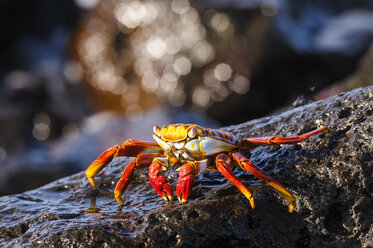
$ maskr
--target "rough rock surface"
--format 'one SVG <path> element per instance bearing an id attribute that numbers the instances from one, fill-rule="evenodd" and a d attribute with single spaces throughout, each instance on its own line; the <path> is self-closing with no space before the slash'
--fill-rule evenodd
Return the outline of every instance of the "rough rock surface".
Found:
<path id="1" fill-rule="evenodd" d="M 114 185 L 128 159 L 116 159 L 97 178 L 101 191 L 92 190 L 83 172 L 57 181 L 38 189 L 15 195 L 0 197 L 0 247 L 7 247 L 210 247 L 218 245 L 224 247 L 373 247 L 373 179 L 372 175 L 373 161 L 373 86 L 344 93 L 328 99 L 292 109 L 284 113 L 225 128 L 241 137 L 277 135 L 286 136 L 307 132 L 323 124 L 330 128 L 330 132 L 318 135 L 298 144 L 273 147 L 259 146 L 251 151 L 251 159 L 260 167 L 286 186 L 297 198 L 297 208 L 291 215 L 287 210 L 287 204 L 276 191 L 250 174 L 235 170 L 241 179 L 254 193 L 257 208 L 253 211 L 245 197 L 217 172 L 205 172 L 197 182 L 188 204 L 166 204 L 158 197 L 147 181 L 147 170 L 139 171 L 125 194 L 125 206 L 119 209 L 112 195 Z"/>

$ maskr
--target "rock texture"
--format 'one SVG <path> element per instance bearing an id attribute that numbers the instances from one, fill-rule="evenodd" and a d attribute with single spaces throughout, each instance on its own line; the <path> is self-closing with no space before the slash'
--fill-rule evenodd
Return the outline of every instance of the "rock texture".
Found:
<path id="1" fill-rule="evenodd" d="M 38 189 L 15 195 L 0 197 L 0 247 L 210 247 L 214 246 L 227 247 L 373 247 L 373 179 L 372 175 L 373 161 L 373 86 L 344 93 L 328 99 L 292 109 L 278 115 L 263 118 L 224 128 L 242 137 L 277 135 L 286 136 L 304 133 L 324 124 L 330 128 L 330 132 L 318 135 L 298 144 L 273 147 L 259 146 L 251 150 L 251 158 L 256 164 L 290 189 L 297 198 L 297 207 L 294 214 L 287 213 L 287 205 L 277 192 L 248 173 L 235 170 L 243 182 L 255 193 L 256 209 L 252 210 L 246 198 L 217 172 L 206 172 L 199 178 L 188 204 L 166 204 L 156 194 L 147 181 L 147 170 L 138 171 L 135 179 L 125 194 L 125 206 L 120 209 L 113 199 L 113 187 L 128 159 L 116 159 L 97 178 L 101 190 L 95 191 L 90 187 L 83 172 L 61 179 Z"/>

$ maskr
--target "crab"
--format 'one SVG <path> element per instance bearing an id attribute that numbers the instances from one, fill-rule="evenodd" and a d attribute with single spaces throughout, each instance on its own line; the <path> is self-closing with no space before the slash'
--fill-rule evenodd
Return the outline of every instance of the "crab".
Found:
<path id="1" fill-rule="evenodd" d="M 242 154 L 257 144 L 277 145 L 298 143 L 318 133 L 328 130 L 326 126 L 322 126 L 314 130 L 298 136 L 288 137 L 281 137 L 273 136 L 253 138 L 239 139 L 232 133 L 204 127 L 194 124 L 173 124 L 161 127 L 153 126 L 154 133 L 153 138 L 156 142 L 148 142 L 129 139 L 121 145 L 115 145 L 103 152 L 86 170 L 87 177 L 91 185 L 97 189 L 94 177 L 117 156 L 135 157 L 125 168 L 114 190 L 114 196 L 119 204 L 124 205 L 121 196 L 128 186 L 136 169 L 149 167 L 148 177 L 151 184 L 157 193 L 167 201 L 173 201 L 173 192 L 167 177 L 159 172 L 173 168 L 177 168 L 179 175 L 176 188 L 176 196 L 180 202 L 186 202 L 191 193 L 197 176 L 207 170 L 217 170 L 229 181 L 239 189 L 250 202 L 252 208 L 255 208 L 254 198 L 250 190 L 234 175 L 233 170 L 238 166 L 243 170 L 249 172 L 275 189 L 289 202 L 289 212 L 293 212 L 296 205 L 295 196 L 281 184 L 255 165 L 252 161 Z"/>

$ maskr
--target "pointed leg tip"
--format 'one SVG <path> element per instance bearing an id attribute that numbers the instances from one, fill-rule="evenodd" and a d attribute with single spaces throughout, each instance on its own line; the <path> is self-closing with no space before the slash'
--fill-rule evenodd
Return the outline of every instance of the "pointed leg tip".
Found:
<path id="1" fill-rule="evenodd" d="M 252 209 L 255 209 L 255 205 L 254 198 L 252 198 L 251 197 L 250 202 Z"/>
<path id="2" fill-rule="evenodd" d="M 97 187 L 93 178 L 89 177 L 88 176 L 88 180 L 92 187 L 96 189 Z"/>
<path id="3" fill-rule="evenodd" d="M 188 200 L 183 198 L 184 197 L 179 196 L 178 199 L 180 203 L 184 203 Z"/>
<path id="4" fill-rule="evenodd" d="M 239 189 L 250 202 L 250 204 L 253 210 L 254 208 L 255 210 L 255 203 L 253 195 L 244 185 L 239 185 L 238 189 Z"/>
<path id="5" fill-rule="evenodd" d="M 119 197 L 120 198 L 116 198 L 116 200 L 120 206 L 123 206 L 124 204 L 121 198 Z"/>
<path id="6" fill-rule="evenodd" d="M 326 126 L 322 126 L 318 128 L 314 131 L 320 132 L 324 132 L 328 133 L 329 132 L 329 128 Z"/>
<path id="7" fill-rule="evenodd" d="M 119 192 L 114 192 L 114 196 L 116 200 L 119 204 L 119 205 L 123 206 L 124 204 L 122 200 L 121 195 Z"/>
<path id="8" fill-rule="evenodd" d="M 295 204 L 290 204 L 289 207 L 289 213 L 292 213 L 293 212 L 295 208 Z"/>

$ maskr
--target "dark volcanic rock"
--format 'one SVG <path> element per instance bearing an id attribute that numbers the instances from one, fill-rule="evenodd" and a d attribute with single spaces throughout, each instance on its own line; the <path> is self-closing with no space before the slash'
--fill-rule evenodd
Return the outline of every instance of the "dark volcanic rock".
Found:
<path id="1" fill-rule="evenodd" d="M 128 159 L 116 159 L 97 178 L 100 190 L 96 191 L 90 187 L 83 173 L 61 179 L 36 190 L 0 198 L 0 246 L 5 247 L 207 247 L 217 246 L 224 247 L 373 247 L 373 202 L 372 198 L 373 184 L 372 174 L 373 162 L 373 86 L 344 93 L 328 99 L 293 109 L 278 115 L 264 118 L 225 128 L 241 137 L 277 135 L 288 136 L 307 132 L 323 124 L 330 128 L 330 133 L 317 135 L 297 145 L 283 145 L 275 147 L 259 146 L 251 151 L 251 158 L 256 164 L 290 189 L 297 198 L 297 207 L 293 214 L 287 213 L 287 205 L 277 192 L 248 173 L 243 173 L 239 169 L 235 171 L 243 182 L 255 193 L 256 209 L 252 210 L 246 198 L 217 172 L 205 172 L 197 182 L 188 204 L 166 204 L 156 194 L 147 181 L 147 170 L 139 171 L 125 194 L 125 206 L 120 209 L 113 198 L 112 189 Z"/>

